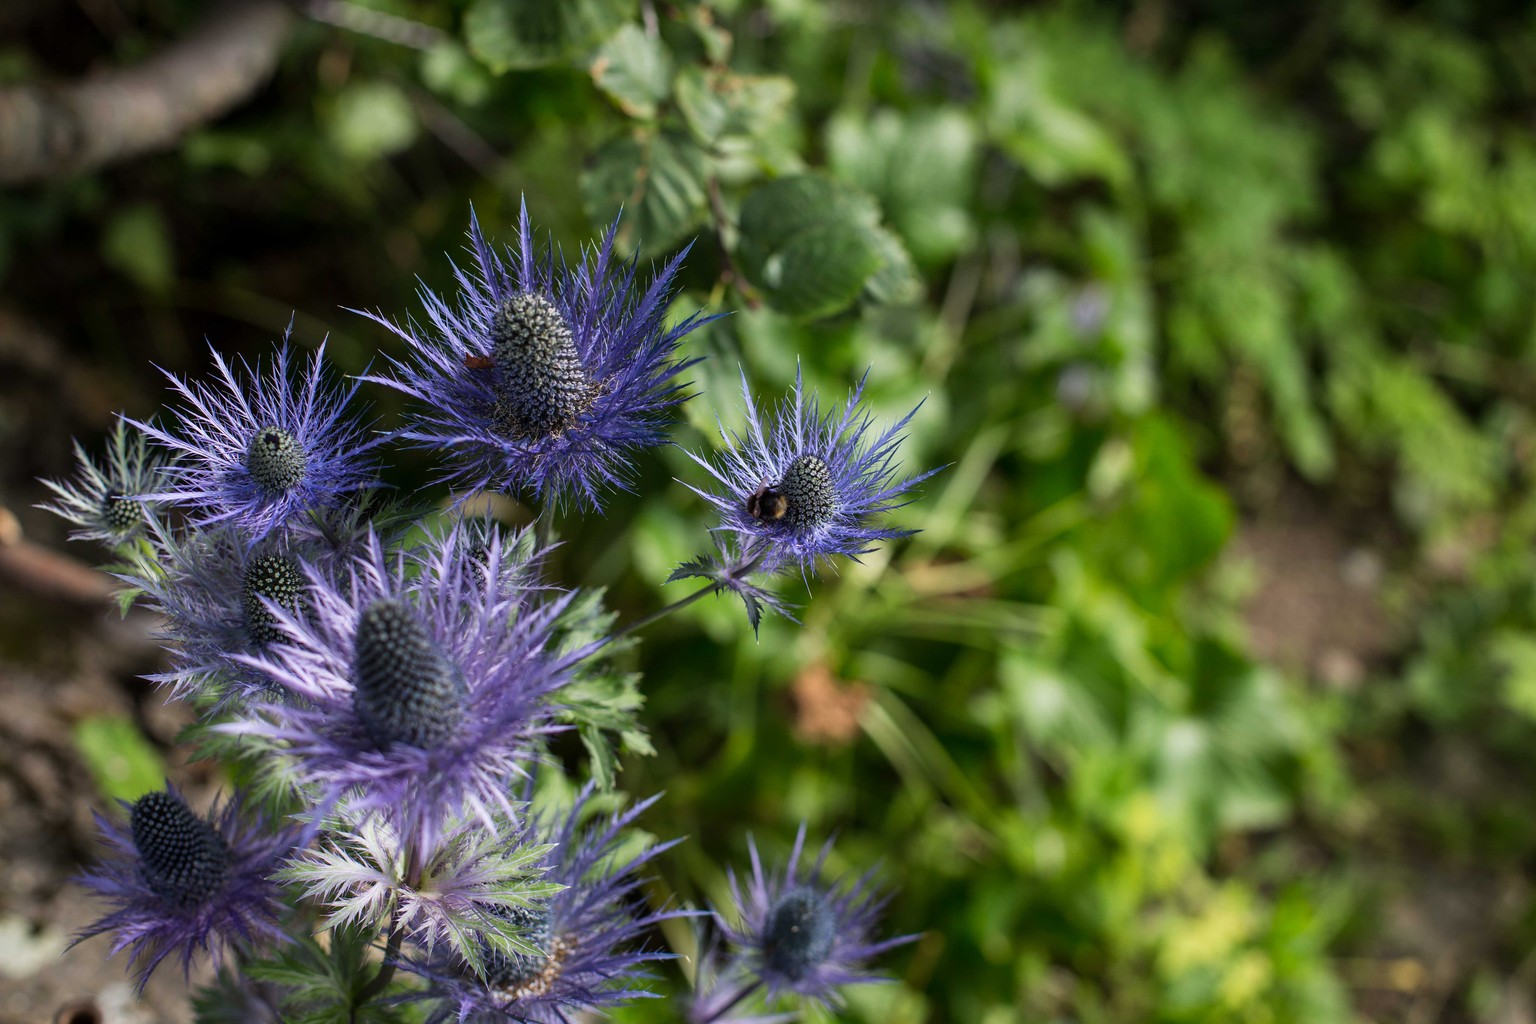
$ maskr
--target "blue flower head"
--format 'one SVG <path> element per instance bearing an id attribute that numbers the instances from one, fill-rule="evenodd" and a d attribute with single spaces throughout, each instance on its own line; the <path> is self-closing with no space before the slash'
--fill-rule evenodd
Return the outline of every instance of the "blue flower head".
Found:
<path id="1" fill-rule="evenodd" d="M 73 445 L 78 467 L 74 480 L 62 482 L 47 480 L 41 481 L 54 495 L 53 502 L 40 506 L 75 524 L 69 538 L 77 540 L 94 540 L 118 544 L 140 533 L 146 521 L 146 508 L 142 496 L 156 489 L 167 461 L 164 453 L 150 447 L 144 434 L 120 419 L 109 436 L 104 461 L 100 463 L 90 457 L 78 442 Z"/>
<path id="2" fill-rule="evenodd" d="M 210 347 L 217 375 L 211 385 L 183 379 L 166 372 L 172 390 L 182 401 L 177 432 L 130 420 L 178 458 L 166 471 L 163 486 L 145 497 L 185 506 L 192 527 L 230 523 L 258 541 L 304 512 L 336 506 L 344 496 L 370 486 L 376 478 L 371 451 L 387 438 L 383 435 L 369 437 L 348 415 L 346 407 L 360 385 L 356 382 L 344 390 L 325 381 L 323 343 L 306 366 L 296 367 L 286 334 L 265 374 L 241 360 L 239 376 L 221 354 Z"/>
<path id="3" fill-rule="evenodd" d="M 115 906 L 112 912 L 77 935 L 75 943 L 105 932 L 114 934 L 111 953 L 131 949 L 140 991 L 155 968 L 168 956 L 178 955 L 186 972 L 197 952 L 209 952 L 218 963 L 230 949 L 285 939 L 278 921 L 284 905 L 278 885 L 269 879 L 295 843 L 295 831 L 271 828 L 265 821 L 243 819 L 238 798 L 215 807 L 208 819 L 196 815 L 174 789 L 147 793 L 129 806 L 126 823 L 96 817 L 109 851 L 101 863 L 79 880 Z"/>
<path id="4" fill-rule="evenodd" d="M 149 557 L 133 557 L 134 568 L 120 577 L 144 594 L 147 607 L 161 616 L 160 636 L 170 657 L 170 669 L 146 677 L 171 689 L 171 697 L 214 696 L 222 700 L 234 700 L 271 691 L 269 680 L 240 658 L 254 655 L 287 638 L 268 606 L 268 601 L 302 615 L 309 583 L 306 566 L 330 576 L 340 560 L 309 538 L 276 535 L 254 544 L 235 526 L 223 525 L 179 535 L 156 517 L 148 523 Z"/>
<path id="5" fill-rule="evenodd" d="M 627 827 L 656 801 L 654 797 L 592 826 L 583 826 L 584 806 L 594 791 L 588 784 L 568 814 L 541 822 L 541 841 L 552 844 L 544 879 L 565 886 L 541 908 L 517 913 L 513 922 L 524 939 L 539 948 L 540 956 L 491 954 L 477 971 L 455 956 L 429 956 L 405 962 L 405 967 L 429 980 L 422 997 L 435 1004 L 429 1022 L 570 1024 L 586 1014 L 636 998 L 654 996 L 641 984 L 649 975 L 646 964 L 672 955 L 643 947 L 644 935 L 663 920 L 691 914 L 687 911 L 642 911 L 639 869 L 676 841 L 654 845 L 617 870 L 612 866 Z"/>
<path id="6" fill-rule="evenodd" d="M 272 598 L 262 602 L 287 641 L 236 659 L 262 674 L 284 694 L 276 700 L 251 699 L 244 719 L 217 727 L 223 732 L 254 737 L 284 750 L 283 770 L 313 797 L 323 816 L 344 796 L 363 815 L 379 814 L 408 842 L 431 849 L 445 820 L 468 813 L 495 830 L 497 814 L 516 816 L 508 787 L 525 774 L 534 739 L 553 728 L 547 696 L 564 684 L 586 649 L 556 655 L 548 642 L 568 597 L 534 603 L 531 589 L 506 578 L 500 536 L 491 533 L 488 548 L 476 555 L 473 538 L 482 536 L 460 524 L 407 554 L 388 556 L 375 536 L 366 556 L 353 561 L 345 582 L 334 582 L 312 567 L 307 568 L 307 604 L 300 613 Z"/>
<path id="7" fill-rule="evenodd" d="M 427 325 L 398 325 L 368 313 L 407 343 L 405 358 L 390 357 L 393 375 L 370 378 L 405 393 L 418 403 L 401 437 L 444 456 L 437 480 L 462 493 L 525 489 L 540 498 L 599 510 L 604 491 L 627 485 L 636 451 L 665 443 L 669 411 L 688 396 L 674 377 L 693 362 L 676 357 L 680 339 L 712 318 L 697 313 L 668 328 L 665 320 L 684 252 L 673 258 L 643 288 L 637 280 L 637 259 L 618 261 L 614 253 L 617 221 L 574 267 L 548 245 L 536 249 L 525 204 L 520 211 L 517 247 L 498 253 L 486 240 L 473 216 L 470 231 L 475 270 L 454 269 L 460 293 L 456 304 L 423 289 Z"/>
<path id="8" fill-rule="evenodd" d="M 720 529 L 739 536 L 741 549 L 763 573 L 798 567 L 808 573 L 837 554 L 857 558 L 880 541 L 908 536 L 914 532 L 881 524 L 881 517 L 910 501 L 909 490 L 935 471 L 898 479 L 897 449 L 915 409 L 882 433 L 875 430 L 870 414 L 859 405 L 865 381 L 861 380 L 843 405 L 822 415 L 818 401 L 806 396 L 798 370 L 794 390 L 767 425 L 743 377 L 747 430 L 741 434 L 720 429 L 726 446 L 714 461 L 691 455 L 721 486 L 712 492 L 693 488 L 720 514 Z"/>
<path id="9" fill-rule="evenodd" d="M 823 867 L 832 845 L 829 840 L 808 870 L 800 864 L 806 829 L 801 825 L 787 867 L 780 873 L 765 873 L 755 845 L 749 842 L 753 876 L 745 886 L 731 873 L 731 889 L 739 923 L 735 927 L 722 918 L 719 923 L 743 957 L 743 967 L 763 983 L 771 998 L 789 992 L 827 1006 L 841 1002 L 839 989 L 846 984 L 882 980 L 865 969 L 865 962 L 881 953 L 917 938 L 914 934 L 883 941 L 872 939 L 873 927 L 887 899 L 870 891 L 870 873 L 845 888 L 823 877 Z"/>

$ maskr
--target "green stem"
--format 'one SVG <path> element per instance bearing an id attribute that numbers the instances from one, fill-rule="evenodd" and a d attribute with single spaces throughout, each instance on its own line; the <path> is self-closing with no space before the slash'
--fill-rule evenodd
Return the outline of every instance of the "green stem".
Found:
<path id="1" fill-rule="evenodd" d="M 712 1014 L 698 1024 L 709 1024 L 723 1016 L 740 1003 L 758 988 L 762 984 L 761 980 L 755 980 L 741 989 L 735 996 L 721 1006 Z"/>
<path id="2" fill-rule="evenodd" d="M 720 587 L 716 584 L 709 584 L 700 590 L 665 607 L 649 615 L 643 617 L 615 631 L 603 641 L 604 645 L 611 643 L 695 602 L 704 596 L 714 592 Z"/>
<path id="3" fill-rule="evenodd" d="M 402 940 L 402 932 L 392 924 L 384 955 L 383 963 L 380 969 L 367 984 L 358 992 L 349 1017 L 352 1024 L 356 1024 L 358 1011 L 386 989 L 395 974 L 395 961 L 398 955 Z"/>

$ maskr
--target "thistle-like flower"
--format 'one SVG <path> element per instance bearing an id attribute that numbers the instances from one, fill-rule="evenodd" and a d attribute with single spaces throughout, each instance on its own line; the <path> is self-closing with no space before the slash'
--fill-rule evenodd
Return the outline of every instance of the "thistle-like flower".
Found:
<path id="1" fill-rule="evenodd" d="M 642 291 L 637 281 L 637 260 L 618 261 L 613 253 L 617 224 L 572 267 L 548 245 L 537 251 L 525 204 L 520 211 L 517 248 L 496 253 L 472 216 L 470 234 L 475 270 L 454 269 L 460 292 L 457 304 L 423 289 L 426 330 L 413 322 L 402 325 L 365 313 L 404 340 L 409 350 L 404 358 L 389 357 L 393 374 L 368 378 L 399 390 L 420 403 L 401 437 L 445 456 L 437 480 L 466 495 L 475 491 L 525 489 L 538 497 L 598 510 L 605 490 L 626 486 L 637 450 L 665 443 L 668 412 L 688 396 L 674 377 L 694 361 L 676 357 L 678 342 L 711 318 L 698 313 L 668 328 L 665 317 L 684 253 L 669 261 Z"/>
<path id="2" fill-rule="evenodd" d="M 695 967 L 694 988 L 683 1006 L 683 1015 L 688 1024 L 788 1024 L 799 1019 L 799 1013 L 792 1012 L 759 1013 L 749 1002 L 749 997 L 760 987 L 742 960 L 727 960 L 721 948 L 718 930 L 713 929 L 708 941 L 703 936 L 704 927 L 695 930 L 697 944 L 700 950 Z"/>
<path id="3" fill-rule="evenodd" d="M 305 511 L 330 507 L 376 481 L 371 451 L 388 437 L 383 435 L 368 436 L 348 415 L 346 408 L 360 384 L 341 389 L 325 381 L 323 344 L 296 376 L 287 334 L 265 374 L 241 360 L 239 377 L 224 357 L 210 346 L 217 374 L 211 385 L 181 379 L 166 371 L 172 391 L 184 402 L 178 411 L 179 432 L 130 420 L 179 459 L 166 470 L 161 487 L 145 497 L 186 506 L 192 527 L 231 523 L 257 542 Z"/>
<path id="4" fill-rule="evenodd" d="M 742 955 L 744 968 L 764 984 L 770 998 L 789 992 L 827 1006 L 841 1002 L 840 987 L 848 984 L 883 980 L 864 969 L 864 963 L 883 952 L 918 938 L 915 934 L 882 941 L 873 940 L 870 935 L 887 898 L 870 891 L 871 872 L 845 887 L 823 877 L 823 866 L 832 846 L 830 839 L 808 870 L 801 869 L 806 826 L 801 825 L 786 868 L 780 873 L 765 874 L 755 843 L 749 842 L 753 876 L 744 887 L 731 872 L 731 888 L 738 926 L 716 916 L 728 937 Z"/>
<path id="5" fill-rule="evenodd" d="M 554 845 L 548 856 L 546 880 L 566 886 L 537 911 L 518 913 L 513 921 L 522 935 L 539 948 L 539 955 L 490 953 L 478 969 L 453 956 L 428 956 L 409 961 L 404 966 L 429 980 L 422 997 L 434 1003 L 429 1022 L 568 1024 L 584 1014 L 636 998 L 655 996 L 640 984 L 650 976 L 644 965 L 673 955 L 637 945 L 648 931 L 667 918 L 691 915 L 689 911 L 641 911 L 638 869 L 677 841 L 654 845 L 617 870 L 612 864 L 624 832 L 657 798 L 648 799 L 591 827 L 582 827 L 583 810 L 594 789 L 588 784 L 566 816 L 542 823 L 543 840 Z"/>
<path id="6" fill-rule="evenodd" d="M 892 427 L 875 434 L 870 414 L 860 408 L 864 379 L 851 392 L 844 406 L 822 415 L 818 400 L 806 397 L 798 370 L 794 390 L 767 427 L 743 375 L 747 430 L 743 435 L 720 428 L 726 446 L 715 461 L 689 454 L 722 485 L 715 491 L 694 490 L 718 510 L 722 530 L 739 535 L 742 550 L 755 556 L 758 570 L 769 573 L 797 566 L 808 573 L 837 554 L 857 558 L 880 541 L 908 536 L 915 531 L 880 525 L 881 516 L 912 501 L 907 492 L 936 470 L 898 480 L 896 450 L 915 408 Z"/>
<path id="7" fill-rule="evenodd" d="M 119 419 L 108 438 L 104 462 L 98 464 L 76 440 L 74 450 L 78 466 L 75 478 L 69 481 L 41 481 L 54 494 L 54 500 L 41 506 L 76 525 L 69 535 L 74 540 L 95 540 L 117 545 L 140 532 L 146 520 L 146 508 L 142 496 L 157 489 L 167 460 L 163 453 L 150 447 L 145 434 Z"/>
<path id="8" fill-rule="evenodd" d="M 469 530 L 460 525 L 412 552 L 388 557 L 376 536 L 370 539 L 367 556 L 353 561 L 344 584 L 307 570 L 308 602 L 302 615 L 270 598 L 262 602 L 288 640 L 257 655 L 237 657 L 276 685 L 287 699 L 251 699 L 245 719 L 217 727 L 221 732 L 252 736 L 286 750 L 284 770 L 317 801 L 321 820 L 346 793 L 350 805 L 365 816 L 377 814 L 419 850 L 434 847 L 442 823 L 466 812 L 494 830 L 497 814 L 516 817 L 508 786 L 525 773 L 533 739 L 553 728 L 547 696 L 566 682 L 586 650 L 555 654 L 549 643 L 554 624 L 569 599 L 561 596 L 536 605 L 527 589 L 508 586 L 504 575 L 484 568 L 504 565 L 501 539 L 493 534 L 477 561 Z"/>
<path id="9" fill-rule="evenodd" d="M 77 935 L 75 943 L 102 933 L 114 933 L 111 954 L 131 948 L 139 989 L 165 957 L 177 954 L 186 972 L 198 951 L 209 952 L 218 963 L 232 948 L 285 939 L 277 920 L 284 905 L 277 884 L 269 879 L 294 844 L 294 831 L 274 828 L 263 821 L 243 821 L 238 798 L 214 808 L 208 819 L 196 815 L 173 789 L 148 793 L 130 805 L 122 802 L 129 818 L 124 824 L 96 815 L 109 853 L 103 861 L 78 880 L 113 904 L 116 909 Z"/>
<path id="10" fill-rule="evenodd" d="M 336 562 L 296 539 L 270 538 L 253 547 L 243 533 L 228 524 L 178 536 L 156 517 L 148 525 L 152 556 L 132 559 L 133 569 L 120 577 L 145 595 L 147 606 L 163 618 L 160 633 L 170 657 L 171 669 L 146 677 L 170 688 L 173 699 L 201 694 L 236 699 L 269 689 L 268 680 L 237 657 L 254 655 L 287 638 L 269 608 L 268 601 L 301 615 L 308 585 L 305 563 L 329 576 Z"/>

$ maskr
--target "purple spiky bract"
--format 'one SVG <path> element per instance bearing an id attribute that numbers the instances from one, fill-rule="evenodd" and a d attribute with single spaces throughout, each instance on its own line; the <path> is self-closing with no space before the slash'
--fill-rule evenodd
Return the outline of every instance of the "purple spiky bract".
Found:
<path id="1" fill-rule="evenodd" d="M 408 350 L 401 358 L 389 354 L 390 374 L 369 377 L 416 400 L 401 436 L 416 447 L 440 453 L 436 479 L 463 497 L 478 491 L 525 491 L 540 499 L 599 511 L 606 491 L 627 488 L 638 451 L 665 443 L 671 410 L 689 396 L 676 375 L 697 361 L 676 354 L 681 338 L 714 318 L 698 312 L 668 327 L 667 315 L 686 248 L 656 271 L 647 285 L 639 281 L 637 257 L 621 261 L 614 252 L 618 221 L 572 265 L 550 245 L 536 247 L 525 203 L 520 210 L 517 247 L 498 252 L 485 238 L 473 213 L 469 230 L 474 269 L 454 268 L 459 293 L 456 303 L 423 288 L 425 323 L 397 324 L 375 314 L 364 313 L 403 340 Z M 532 366 L 523 347 L 505 343 L 509 315 L 515 316 L 520 330 L 550 346 L 547 362 Z"/>
<path id="2" fill-rule="evenodd" d="M 103 933 L 112 933 L 111 955 L 129 949 L 141 992 L 151 973 L 166 957 L 176 956 L 187 973 L 195 956 L 204 952 L 220 964 L 233 949 L 287 941 L 279 920 L 285 906 L 279 887 L 270 878 L 296 843 L 296 830 L 276 827 L 259 816 L 245 816 L 239 796 L 213 807 L 209 815 L 200 819 L 222 845 L 220 872 L 200 890 L 179 893 L 146 868 L 145 856 L 136 845 L 131 822 L 133 805 L 120 800 L 126 819 L 118 822 L 97 813 L 96 819 L 107 849 L 101 861 L 77 880 L 115 907 L 111 912 L 76 935 L 74 944 Z M 140 799 L 186 806 L 173 788 Z"/>
<path id="3" fill-rule="evenodd" d="M 937 470 L 901 479 L 896 452 L 916 408 L 888 429 L 877 431 L 870 413 L 861 405 L 865 379 L 860 380 L 841 407 L 823 413 L 816 397 L 807 397 L 798 369 L 794 389 L 770 420 L 758 406 L 743 375 L 746 429 L 739 433 L 720 427 L 725 446 L 713 460 L 688 453 L 721 485 L 713 491 L 690 487 L 713 506 L 720 518 L 719 529 L 737 535 L 743 550 L 757 557 L 756 570 L 767 573 L 796 568 L 807 574 L 839 554 L 856 559 L 882 541 L 908 536 L 916 531 L 882 525 L 881 518 L 912 500 L 910 490 Z M 762 502 L 766 490 L 772 500 L 784 502 L 776 508 Z"/>
<path id="4" fill-rule="evenodd" d="M 526 977 L 499 984 L 488 982 L 455 958 L 433 957 L 405 961 L 404 967 L 426 978 L 429 986 L 419 997 L 431 1002 L 430 1024 L 446 1022 L 568 1024 L 628 1000 L 656 995 L 642 984 L 650 977 L 646 964 L 673 956 L 644 946 L 645 935 L 665 919 L 693 915 L 687 910 L 638 911 L 639 869 L 677 841 L 654 844 L 617 871 L 607 864 L 617 851 L 625 830 L 658 798 L 653 797 L 589 826 L 583 826 L 584 806 L 595 792 L 590 784 L 581 791 L 569 813 L 540 823 L 541 841 L 553 844 L 544 878 L 567 886 L 551 898 L 539 927 L 548 944 L 546 957 L 526 964 Z"/>
<path id="5" fill-rule="evenodd" d="M 801 864 L 806 829 L 802 823 L 786 866 L 780 872 L 766 873 L 754 842 L 748 841 L 753 873 L 744 885 L 732 871 L 730 882 L 737 924 L 717 914 L 717 921 L 737 950 L 743 967 L 762 982 L 770 998 L 789 992 L 825 1006 L 840 1003 L 842 985 L 884 980 L 866 970 L 865 963 L 883 952 L 916 939 L 916 934 L 883 940 L 872 939 L 873 929 L 888 898 L 871 889 L 872 871 L 846 886 L 825 877 L 823 869 L 833 843 L 829 840 L 809 867 Z"/>
<path id="6" fill-rule="evenodd" d="M 550 640 L 558 617 L 569 602 L 568 594 L 535 601 L 542 590 L 510 583 L 504 573 L 483 570 L 504 565 L 500 536 L 489 536 L 489 551 L 471 558 L 475 535 L 461 523 L 409 552 L 389 555 L 376 535 L 335 583 L 311 568 L 306 615 L 267 602 L 275 622 L 290 638 L 260 654 L 238 658 L 281 690 L 284 699 L 252 699 L 241 720 L 216 727 L 225 733 L 254 736 L 282 750 L 285 770 L 316 801 L 320 818 L 343 797 L 363 815 L 380 814 L 409 842 L 430 849 L 443 822 L 467 813 L 493 829 L 498 815 L 516 817 L 508 787 L 526 775 L 536 737 L 555 729 L 548 696 L 569 680 L 572 668 L 589 649 L 556 654 Z M 357 637 L 367 622 L 382 618 L 389 629 L 404 630 L 399 663 L 418 673 L 430 694 L 410 693 L 399 707 L 359 683 L 359 667 L 394 664 L 386 653 L 358 651 Z M 389 737 L 389 722 L 410 720 L 412 706 L 434 713 L 430 743 L 416 745 L 426 733 Z"/>
<path id="7" fill-rule="evenodd" d="M 287 334 L 264 370 L 240 360 L 237 367 L 210 345 L 215 371 L 211 383 L 183 379 L 163 370 L 179 402 L 176 429 L 130 420 L 177 459 L 164 473 L 160 488 L 144 497 L 181 506 L 190 526 L 234 525 L 257 542 L 305 512 L 337 506 L 349 495 L 376 483 L 373 449 L 389 438 L 381 434 L 370 435 L 350 417 L 348 407 L 360 384 L 339 387 L 326 380 L 323 342 L 305 365 L 297 367 Z"/>
<path id="8" fill-rule="evenodd" d="M 265 596 L 297 612 L 302 609 L 308 578 L 305 567 L 330 575 L 337 560 L 303 538 L 274 536 L 253 544 L 243 532 L 229 524 L 179 535 L 156 516 L 149 521 L 146 535 L 155 555 L 119 577 L 143 593 L 145 606 L 162 618 L 158 635 L 170 657 L 169 669 L 145 677 L 169 688 L 172 698 L 213 697 L 225 703 L 270 690 L 266 678 L 238 658 L 257 654 L 285 637 L 261 601 Z"/>

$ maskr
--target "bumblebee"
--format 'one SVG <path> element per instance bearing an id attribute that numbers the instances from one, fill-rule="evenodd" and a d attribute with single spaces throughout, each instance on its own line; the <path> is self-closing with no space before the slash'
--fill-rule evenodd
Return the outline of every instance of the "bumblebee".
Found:
<path id="1" fill-rule="evenodd" d="M 783 518 L 788 510 L 788 498 L 773 485 L 763 484 L 746 501 L 746 511 L 754 518 L 769 522 L 775 522 Z"/>

